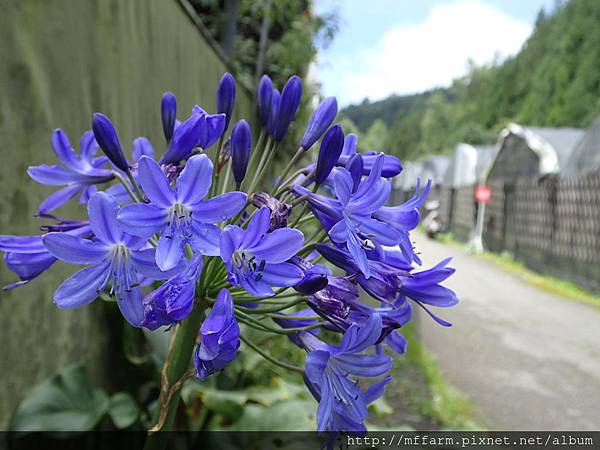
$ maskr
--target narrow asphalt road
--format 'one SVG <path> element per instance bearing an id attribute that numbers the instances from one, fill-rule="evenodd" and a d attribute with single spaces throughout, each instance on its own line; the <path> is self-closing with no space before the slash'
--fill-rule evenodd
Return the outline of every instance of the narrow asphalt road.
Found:
<path id="1" fill-rule="evenodd" d="M 476 415 L 490 430 L 600 430 L 600 309 L 549 294 L 522 281 L 516 276 L 461 249 L 427 239 L 424 235 L 415 233 L 416 247 L 420 253 L 426 267 L 448 256 L 454 257 L 451 266 L 457 269 L 455 274 L 444 284 L 457 292 L 461 300 L 459 304 L 447 310 L 436 308 L 439 315 L 453 323 L 452 328 L 443 328 L 419 311 L 416 318 L 419 333 L 426 346 L 436 355 L 440 368 L 450 382 L 464 393 L 473 403 Z"/>

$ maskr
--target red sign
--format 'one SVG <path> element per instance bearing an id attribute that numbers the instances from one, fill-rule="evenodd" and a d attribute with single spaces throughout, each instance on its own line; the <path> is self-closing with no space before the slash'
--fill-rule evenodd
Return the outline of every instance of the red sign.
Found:
<path id="1" fill-rule="evenodd" d="M 482 185 L 480 185 L 475 188 L 475 200 L 479 203 L 484 203 L 486 204 L 490 202 L 491 198 L 492 191 L 490 186 Z"/>

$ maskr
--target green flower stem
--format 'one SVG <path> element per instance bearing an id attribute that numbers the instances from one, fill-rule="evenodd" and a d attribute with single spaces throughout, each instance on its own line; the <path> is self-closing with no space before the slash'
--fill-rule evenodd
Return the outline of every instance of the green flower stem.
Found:
<path id="1" fill-rule="evenodd" d="M 175 336 L 167 358 L 163 367 L 163 381 L 166 381 L 166 386 L 161 382 L 161 400 L 168 391 L 170 387 L 179 381 L 186 373 L 189 367 L 201 324 L 205 316 L 205 307 L 196 305 L 189 317 L 178 325 L 174 332 Z M 154 420 L 154 427 L 158 424 L 161 408 L 167 408 L 166 416 L 160 430 L 163 431 L 172 431 L 175 415 L 180 399 L 180 392 L 178 391 L 172 395 L 168 404 L 160 405 Z M 158 432 L 149 432 L 145 444 L 144 450 L 163 450 L 166 446 L 168 437 L 168 433 Z"/>
<path id="2" fill-rule="evenodd" d="M 114 171 L 113 173 L 114 175 L 124 187 L 132 199 L 136 203 L 141 201 L 133 191 L 130 186 L 127 180 L 123 177 L 121 173 Z"/>
<path id="3" fill-rule="evenodd" d="M 251 194 L 258 182 L 258 179 L 267 160 L 272 146 L 272 138 L 268 137 L 264 148 L 262 152 L 261 158 L 255 170 L 254 175 L 247 191 L 248 194 Z"/>
<path id="4" fill-rule="evenodd" d="M 223 150 L 224 140 L 224 133 L 219 139 L 216 151 L 214 158 L 214 164 L 212 178 L 212 182 L 210 192 L 210 196 L 211 198 L 215 196 L 218 190 L 219 179 L 220 177 L 220 172 L 217 168 L 219 161 L 219 157 Z"/>
<path id="5" fill-rule="evenodd" d="M 256 144 L 251 153 L 250 158 L 248 165 L 248 170 L 249 170 L 255 165 L 256 161 L 256 155 L 260 152 L 258 151 L 261 147 L 264 139 L 265 133 L 263 128 L 261 128 L 259 136 Z M 246 179 L 244 179 L 243 183 L 246 183 Z"/>
<path id="6" fill-rule="evenodd" d="M 230 177 L 232 171 L 231 164 L 231 158 L 227 163 L 224 169 L 225 171 L 225 178 L 224 178 L 221 190 L 221 194 L 223 194 L 227 192 L 227 188 L 229 183 Z"/>
<path id="7" fill-rule="evenodd" d="M 285 328 L 287 329 L 279 328 L 275 328 L 264 324 L 258 320 L 243 312 L 237 307 L 235 307 L 235 311 L 237 316 L 245 322 L 250 324 L 250 323 L 262 328 L 266 331 L 271 332 L 277 334 L 287 335 L 294 334 L 301 331 L 307 331 L 322 326 L 326 322 L 321 322 L 307 326 L 303 327 Z"/>
<path id="8" fill-rule="evenodd" d="M 297 162 L 302 156 L 304 152 L 304 150 L 300 147 L 295 153 L 284 169 L 282 173 L 279 178 L 280 181 L 284 181 L 288 175 L 290 171 L 295 165 Z M 276 183 L 273 187 L 271 191 L 272 194 L 277 187 L 278 187 L 279 183 Z"/>
<path id="9" fill-rule="evenodd" d="M 281 184 L 279 186 L 275 191 L 273 195 L 273 196 L 278 198 L 280 195 L 284 193 L 290 184 L 292 182 L 299 176 L 304 173 L 305 169 L 306 168 L 300 168 L 295 172 L 286 180 Z"/>
<path id="10" fill-rule="evenodd" d="M 268 313 L 268 317 L 276 319 L 300 320 L 319 320 L 322 318 L 321 317 L 317 315 L 309 316 L 296 316 L 291 314 L 289 315 L 280 314 Z"/>
<path id="11" fill-rule="evenodd" d="M 248 308 L 248 310 L 243 312 L 249 314 L 260 314 L 276 312 L 282 311 L 290 308 L 305 301 L 305 297 L 301 297 L 294 300 L 290 302 L 283 304 L 279 304 L 270 308 Z"/>
<path id="12" fill-rule="evenodd" d="M 296 218 L 294 222 L 290 225 L 290 228 L 294 228 L 300 221 L 304 216 L 308 210 L 309 205 L 306 201 L 300 213 Z M 316 183 L 315 183 L 313 187 L 312 192 L 315 193 L 318 189 L 320 184 Z M 294 202 L 302 201 L 307 197 L 305 196 L 301 196 L 294 200 Z"/>
<path id="13" fill-rule="evenodd" d="M 297 372 L 304 375 L 304 370 L 301 368 L 278 360 L 272 356 L 262 350 L 256 345 L 242 335 L 240 335 L 240 339 L 249 347 L 264 358 L 274 364 L 280 367 Z"/>
<path id="14" fill-rule="evenodd" d="M 130 170 L 127 171 L 127 176 L 129 180 L 134 188 L 136 192 L 140 202 L 143 200 L 144 196 L 139 187 L 132 174 Z"/>

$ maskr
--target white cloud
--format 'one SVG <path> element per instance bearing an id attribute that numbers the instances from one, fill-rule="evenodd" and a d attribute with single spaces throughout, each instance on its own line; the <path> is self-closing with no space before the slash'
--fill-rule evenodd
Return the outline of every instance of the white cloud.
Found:
<path id="1" fill-rule="evenodd" d="M 439 86 L 449 85 L 452 79 L 465 74 L 469 58 L 477 64 L 489 63 L 497 55 L 504 57 L 517 52 L 531 32 L 531 25 L 514 19 L 494 7 L 477 0 L 464 0 L 449 4 L 434 6 L 423 23 L 412 25 L 397 26 L 387 31 L 376 45 L 370 48 L 357 48 L 353 54 L 340 55 L 320 64 L 319 77 L 323 83 L 326 95 L 336 95 L 342 104 L 359 102 L 366 97 L 372 100 L 382 99 L 393 93 L 400 94 L 418 92 Z"/>

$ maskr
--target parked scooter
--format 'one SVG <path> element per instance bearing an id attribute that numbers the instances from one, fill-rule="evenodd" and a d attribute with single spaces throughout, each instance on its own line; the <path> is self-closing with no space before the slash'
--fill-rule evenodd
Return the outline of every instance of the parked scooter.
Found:
<path id="1" fill-rule="evenodd" d="M 424 208 L 427 212 L 425 217 L 423 221 L 423 225 L 427 236 L 431 239 L 435 239 L 437 235 L 443 231 L 443 223 L 439 211 L 440 202 L 436 200 L 432 200 L 425 203 Z"/>

